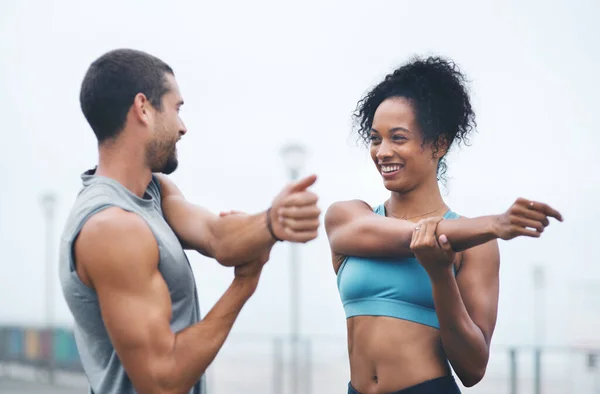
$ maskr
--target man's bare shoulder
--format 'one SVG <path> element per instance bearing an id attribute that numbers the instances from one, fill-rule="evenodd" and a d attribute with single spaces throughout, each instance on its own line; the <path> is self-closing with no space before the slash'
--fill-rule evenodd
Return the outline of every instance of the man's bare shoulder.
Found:
<path id="1" fill-rule="evenodd" d="M 167 197 L 175 196 L 179 197 L 183 197 L 183 193 L 181 191 L 177 186 L 174 181 L 167 176 L 163 174 L 154 174 L 161 190 L 161 195 L 163 199 Z"/>
<path id="2" fill-rule="evenodd" d="M 110 207 L 92 216 L 83 226 L 75 243 L 75 252 L 78 269 L 83 269 L 91 281 L 101 280 L 105 276 L 129 276 L 137 270 L 155 269 L 158 263 L 158 245 L 154 236 L 147 223 L 137 214 L 115 207 Z"/>

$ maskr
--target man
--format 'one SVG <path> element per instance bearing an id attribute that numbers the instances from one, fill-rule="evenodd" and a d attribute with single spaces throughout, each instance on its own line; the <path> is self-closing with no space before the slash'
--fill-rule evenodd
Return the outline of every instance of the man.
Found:
<path id="1" fill-rule="evenodd" d="M 91 64 L 81 86 L 80 101 L 83 112 L 98 140 L 99 160 L 97 167 L 82 174 L 83 187 L 78 195 L 65 226 L 60 245 L 60 278 L 64 296 L 75 320 L 75 336 L 84 369 L 89 379 L 91 392 L 96 394 L 161 393 L 205 393 L 204 373 L 222 346 L 244 304 L 255 291 L 262 269 L 276 240 L 306 242 L 316 238 L 320 215 L 315 194 L 307 190 L 317 178 L 310 176 L 284 188 L 273 200 L 269 210 L 255 215 L 239 214 L 213 215 L 206 210 L 187 201 L 175 185 L 165 176 L 177 168 L 176 144 L 187 131 L 178 113 L 183 101 L 172 69 L 160 59 L 139 51 L 122 49 L 108 52 Z M 210 312 L 201 320 L 194 278 L 183 248 L 212 257 L 225 266 L 234 266 L 234 281 Z"/>

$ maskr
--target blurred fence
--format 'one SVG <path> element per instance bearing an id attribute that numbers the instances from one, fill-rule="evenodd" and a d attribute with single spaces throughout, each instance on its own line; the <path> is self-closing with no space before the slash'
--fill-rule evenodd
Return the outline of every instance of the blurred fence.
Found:
<path id="1" fill-rule="evenodd" d="M 493 346 L 487 373 L 483 381 L 474 388 L 463 389 L 463 393 L 509 394 L 600 394 L 600 349 L 586 348 L 551 347 L 538 348 L 519 346 Z M 273 394 L 290 394 L 290 378 L 291 354 L 289 341 L 281 337 L 231 335 L 207 372 L 209 393 L 214 394 L 250 393 Z M 16 327 L 0 327 L 0 365 L 16 364 L 45 371 L 49 377 L 57 372 L 82 373 L 82 368 L 72 331 L 65 329 L 49 330 L 14 326 Z M 302 341 L 299 361 L 301 381 L 300 392 L 304 394 L 320 394 L 345 393 L 349 375 L 346 345 L 344 338 L 334 337 L 312 337 Z"/>
<path id="2" fill-rule="evenodd" d="M 12 326 L 0 327 L 0 362 L 13 363 L 39 368 L 52 369 L 68 372 L 83 372 L 72 331 L 67 329 L 58 328 L 54 329 L 43 329 Z"/>

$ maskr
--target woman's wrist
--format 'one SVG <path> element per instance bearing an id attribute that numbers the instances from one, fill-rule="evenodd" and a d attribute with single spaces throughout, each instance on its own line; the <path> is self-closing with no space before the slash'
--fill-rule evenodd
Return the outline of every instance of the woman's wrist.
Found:
<path id="1" fill-rule="evenodd" d="M 485 235 L 491 238 L 491 239 L 495 239 L 500 238 L 499 223 L 499 215 L 491 215 L 486 217 L 486 230 Z"/>

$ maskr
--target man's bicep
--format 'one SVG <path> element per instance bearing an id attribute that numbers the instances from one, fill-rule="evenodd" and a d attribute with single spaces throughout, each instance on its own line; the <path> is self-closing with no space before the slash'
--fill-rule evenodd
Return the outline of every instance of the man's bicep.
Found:
<path id="1" fill-rule="evenodd" d="M 132 276 L 130 286 L 113 286 L 107 283 L 96 286 L 102 317 L 106 328 L 118 356 L 135 386 L 141 389 L 147 383 L 152 381 L 159 371 L 167 369 L 169 360 L 168 354 L 174 345 L 174 336 L 169 325 L 171 313 L 169 293 L 161 274 L 157 271 L 148 277 L 140 275 Z"/>
<path id="2" fill-rule="evenodd" d="M 133 214 L 113 210 L 94 218 L 83 228 L 75 247 L 78 264 L 82 266 L 97 294 L 104 324 L 117 353 L 133 383 L 139 391 L 146 391 L 147 385 L 154 381 L 157 370 L 164 369 L 168 354 L 174 343 L 174 336 L 169 325 L 171 314 L 171 308 L 168 288 L 158 269 L 158 246 L 149 228 L 142 219 Z"/>
<path id="3" fill-rule="evenodd" d="M 214 243 L 213 227 L 218 219 L 218 216 L 206 209 L 190 202 L 185 198 L 177 186 L 164 175 L 159 175 L 158 177 L 161 187 L 161 193 L 162 209 L 166 220 L 177 236 L 185 249 L 193 249 L 208 257 L 214 257 L 213 247 Z"/>
<path id="4" fill-rule="evenodd" d="M 214 247 L 215 241 L 214 232 L 213 228 L 218 219 L 216 215 L 202 207 L 191 203 L 179 196 L 173 196 L 163 200 L 163 212 L 166 220 L 175 233 L 185 249 L 193 249 L 208 257 L 215 257 Z"/>
<path id="5" fill-rule="evenodd" d="M 473 321 L 482 331 L 488 342 L 490 341 L 496 324 L 497 316 L 499 292 L 499 271 L 500 259 L 497 241 L 491 241 L 482 245 L 469 249 L 464 252 L 463 262 L 457 276 L 457 282 L 466 308 Z"/>

